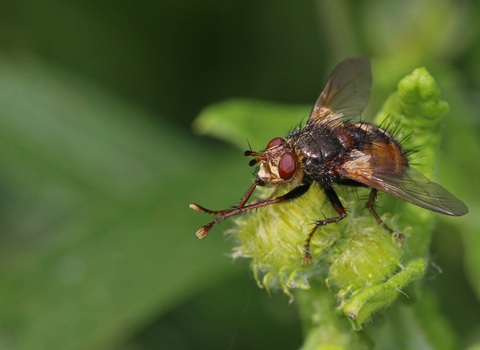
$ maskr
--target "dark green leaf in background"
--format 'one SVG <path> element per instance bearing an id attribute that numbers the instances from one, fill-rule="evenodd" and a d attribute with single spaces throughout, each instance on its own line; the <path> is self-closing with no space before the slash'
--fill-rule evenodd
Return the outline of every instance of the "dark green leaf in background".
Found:
<path id="1" fill-rule="evenodd" d="M 0 341 L 4 348 L 20 349 L 91 348 L 110 346 L 133 334 L 139 325 L 163 310 L 168 310 L 192 294 L 235 270 L 221 254 L 227 246 L 213 237 L 207 242 L 199 242 L 194 233 L 197 228 L 184 218 L 192 214 L 188 209 L 186 198 L 202 198 L 213 192 L 218 200 L 227 196 L 226 185 L 213 186 L 225 175 L 234 180 L 240 177 L 235 169 L 240 165 L 227 149 L 216 149 L 216 164 L 226 170 L 219 175 L 215 168 L 198 170 L 202 165 L 195 139 L 185 137 L 167 123 L 150 123 L 143 113 L 119 102 L 96 87 L 62 72 L 31 61 L 13 64 L 2 59 L 0 75 L 0 152 L 3 179 L 4 207 L 2 218 L 1 270 L 2 278 L 0 324 Z"/>

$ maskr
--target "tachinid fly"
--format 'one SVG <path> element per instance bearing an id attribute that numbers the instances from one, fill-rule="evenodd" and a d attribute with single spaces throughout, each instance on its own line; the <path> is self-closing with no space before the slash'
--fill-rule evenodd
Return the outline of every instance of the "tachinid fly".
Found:
<path id="1" fill-rule="evenodd" d="M 371 192 L 366 205 L 381 226 L 391 233 L 395 232 L 380 219 L 373 206 L 378 190 L 387 193 L 431 211 L 450 216 L 463 216 L 469 211 L 465 204 L 441 186 L 431 181 L 419 172 L 410 167 L 405 153 L 393 136 L 379 127 L 361 122 L 351 122 L 352 118 L 358 117 L 368 103 L 372 81 L 370 62 L 367 58 L 356 57 L 348 59 L 340 63 L 331 74 L 323 91 L 317 101 L 304 128 L 295 130 L 284 138 L 278 137 L 271 140 L 263 152 L 246 151 L 244 155 L 256 157 L 249 162 L 251 166 L 260 163 L 260 167 L 254 183 L 237 206 L 232 209 L 212 211 L 195 204 L 190 204 L 190 208 L 219 217 L 199 229 L 196 234 L 200 238 L 205 237 L 210 229 L 220 221 L 232 216 L 265 206 L 295 199 L 305 194 L 313 183 L 317 182 L 323 190 L 334 209 L 338 212 L 339 216 L 318 221 L 306 240 L 303 262 L 312 260 L 309 248 L 311 238 L 318 227 L 345 219 L 347 214 L 334 189 L 334 184 L 359 187 L 371 187 Z M 257 186 L 263 186 L 267 184 L 290 189 L 287 193 L 276 198 L 259 201 L 247 205 L 247 202 Z"/>

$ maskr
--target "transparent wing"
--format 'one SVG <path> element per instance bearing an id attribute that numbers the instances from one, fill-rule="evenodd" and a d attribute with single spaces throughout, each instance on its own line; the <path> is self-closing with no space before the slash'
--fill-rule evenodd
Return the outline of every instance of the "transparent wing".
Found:
<path id="1" fill-rule="evenodd" d="M 343 167 L 345 171 L 344 176 L 384 192 L 395 196 L 413 204 L 437 213 L 453 216 L 461 216 L 468 213 L 468 208 L 464 203 L 440 185 L 431 181 L 425 176 L 415 169 L 405 166 L 398 172 L 393 172 L 392 169 L 398 169 L 398 164 L 386 157 L 378 157 L 370 155 L 364 155 L 364 159 L 357 158 L 351 162 L 346 162 Z"/>
<path id="2" fill-rule="evenodd" d="M 371 65 L 369 59 L 361 57 L 355 57 L 342 61 L 334 70 L 330 76 L 323 91 L 319 97 L 311 113 L 306 126 L 311 127 L 320 124 L 328 124 L 342 120 L 359 116 L 366 106 L 370 97 L 370 91 L 372 83 Z"/>

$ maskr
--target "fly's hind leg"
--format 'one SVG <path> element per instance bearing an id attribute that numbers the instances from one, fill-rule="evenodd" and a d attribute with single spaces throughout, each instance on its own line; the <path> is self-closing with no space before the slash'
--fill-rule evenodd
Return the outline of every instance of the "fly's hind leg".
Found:
<path id="1" fill-rule="evenodd" d="M 372 188 L 368 201 L 366 205 L 366 206 L 375 218 L 379 224 L 380 225 L 386 230 L 390 233 L 393 234 L 396 232 L 393 230 L 384 223 L 376 212 L 373 207 L 374 205 L 375 200 L 377 196 L 378 192 L 376 189 Z M 396 236 L 400 246 L 404 238 L 402 234 L 398 233 Z"/>
<path id="2" fill-rule="evenodd" d="M 301 264 L 306 264 L 307 262 L 311 262 L 312 258 L 310 251 L 310 242 L 312 237 L 318 227 L 337 222 L 345 218 L 347 214 L 337 195 L 334 190 L 330 187 L 326 187 L 324 190 L 327 197 L 334 208 L 338 212 L 340 216 L 331 218 L 327 218 L 323 220 L 315 222 L 315 226 L 309 234 L 306 241 L 305 248 L 305 253 Z"/>
<path id="3" fill-rule="evenodd" d="M 386 230 L 393 235 L 394 231 L 387 226 L 381 219 L 374 209 L 373 206 L 378 193 L 377 189 L 372 188 L 366 207 L 372 214 L 380 225 Z"/>

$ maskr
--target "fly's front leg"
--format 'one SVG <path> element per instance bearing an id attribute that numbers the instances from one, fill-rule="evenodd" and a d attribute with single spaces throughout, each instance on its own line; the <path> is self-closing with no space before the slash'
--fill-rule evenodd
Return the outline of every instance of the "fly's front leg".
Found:
<path id="1" fill-rule="evenodd" d="M 220 211 L 210 211 L 195 204 L 190 204 L 190 208 L 199 211 L 206 212 L 210 214 L 217 214 L 221 216 L 213 220 L 208 224 L 200 228 L 196 233 L 198 238 L 202 238 L 206 236 L 211 228 L 221 221 L 231 216 L 237 215 L 242 213 L 269 205 L 291 200 L 299 197 L 306 193 L 310 187 L 310 184 L 302 185 L 296 188 L 282 196 L 273 199 L 260 201 L 249 205 L 245 205 L 248 199 L 255 188 L 255 186 L 260 184 L 254 184 L 247 193 L 240 203 L 236 208 Z M 262 181 L 261 184 L 264 184 Z"/>
<path id="2" fill-rule="evenodd" d="M 223 215 L 236 210 L 237 209 L 243 207 L 249 199 L 257 186 L 264 186 L 265 184 L 264 182 L 257 178 L 254 183 L 250 188 L 236 207 L 231 209 L 217 211 L 209 210 L 196 204 L 192 203 L 188 206 L 193 210 L 204 212 L 211 215 Z"/>
<path id="3" fill-rule="evenodd" d="M 345 218 L 347 214 L 337 195 L 334 190 L 330 187 L 326 187 L 324 190 L 327 197 L 334 208 L 338 212 L 340 216 L 326 219 L 319 221 L 315 222 L 315 226 L 309 234 L 306 241 L 305 248 L 305 253 L 302 261 L 302 265 L 308 262 L 311 262 L 312 258 L 310 250 L 310 242 L 312 237 L 316 230 L 320 227 L 328 224 L 337 222 Z"/>

